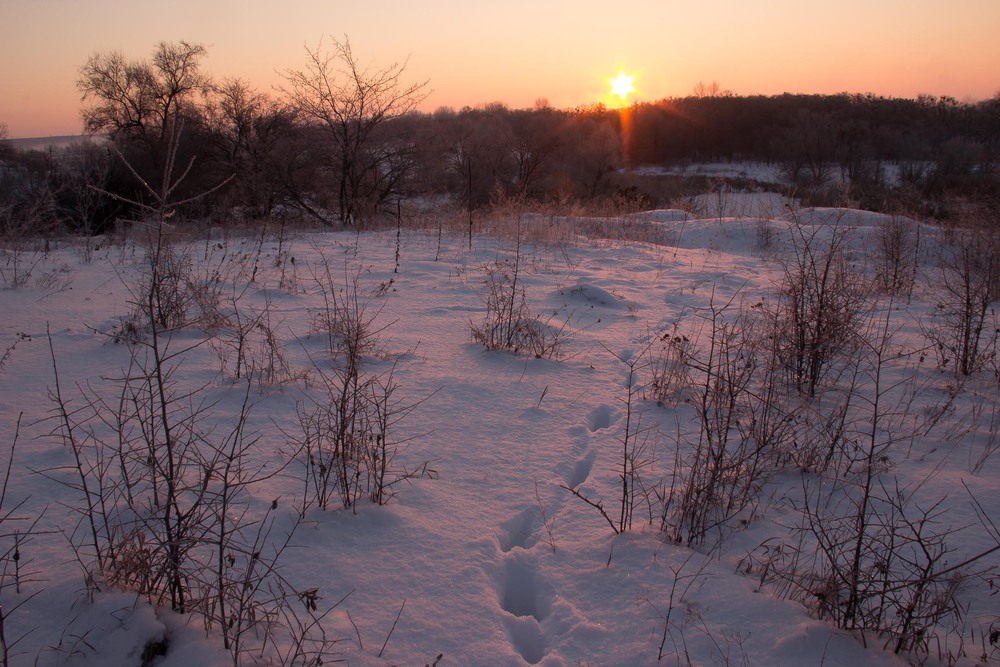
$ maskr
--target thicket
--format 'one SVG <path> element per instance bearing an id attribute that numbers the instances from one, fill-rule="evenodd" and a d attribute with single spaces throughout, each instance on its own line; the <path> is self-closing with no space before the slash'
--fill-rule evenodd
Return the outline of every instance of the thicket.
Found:
<path id="1" fill-rule="evenodd" d="M 169 120 L 166 155 L 159 190 L 143 182 L 150 203 L 127 201 L 144 212 L 136 235 L 142 248 L 138 280 L 126 283 L 131 311 L 114 330 L 100 332 L 129 350 L 129 362 L 120 372 L 70 388 L 61 378 L 58 354 L 52 338 L 51 435 L 66 446 L 68 462 L 38 472 L 77 495 L 68 506 L 77 522 L 65 532 L 91 592 L 123 589 L 154 605 L 201 618 L 207 632 L 219 636 L 236 664 L 318 665 L 331 660 L 338 639 L 327 635 L 322 621 L 337 605 L 323 602 L 318 589 L 288 580 L 280 564 L 306 511 L 315 504 L 325 510 L 327 497 L 337 493 L 348 508 L 365 496 L 378 505 L 389 501 L 403 475 L 393 460 L 402 443 L 393 431 L 411 407 L 400 406 L 391 372 L 367 375 L 362 369 L 362 356 L 377 345 L 377 333 L 352 290 L 333 297 L 321 319 L 338 362 L 329 372 L 314 368 L 326 390 L 303 422 L 305 438 L 289 437 L 291 448 L 276 462 L 261 461 L 260 435 L 252 425 L 254 383 L 260 390 L 292 380 L 268 308 L 258 311 L 243 304 L 239 286 L 256 281 L 259 255 L 250 264 L 242 253 L 217 261 L 206 246 L 204 261 L 212 267 L 212 278 L 199 280 L 187 245 L 175 242 L 167 222 L 185 202 L 176 196 L 190 171 L 176 160 L 184 123 L 177 117 Z M 194 350 L 206 344 L 219 350 L 223 373 L 244 387 L 237 413 L 219 416 L 205 386 L 186 386 L 175 378 Z M 283 473 L 301 459 L 308 464 L 300 479 L 307 490 L 295 512 L 277 499 L 265 504 L 255 497 L 262 483 Z M 0 534 L 7 552 L 1 555 L 0 594 L 28 577 L 8 573 L 11 554 L 30 537 L 31 524 L 23 535 Z M 178 342 L 183 331 L 198 327 L 208 337 L 192 344 Z M 329 268 L 316 282 L 322 290 L 336 289 Z M 18 521 L 16 506 L 0 517 L 0 523 Z M 0 613 L 0 652 L 7 649 Z M 223 285 L 232 286 L 232 295 L 225 299 Z M 124 158 L 125 167 L 137 177 L 135 168 Z M 3 509 L 4 484 L 0 489 L 0 515 Z"/>
<path id="2" fill-rule="evenodd" d="M 983 645 L 983 660 L 997 641 L 993 616 L 971 623 L 961 590 L 993 575 L 992 557 L 1000 548 L 993 518 L 971 497 L 980 525 L 957 526 L 945 518 L 945 497 L 928 494 L 921 479 L 905 482 L 897 468 L 911 456 L 915 442 L 936 429 L 951 406 L 915 411 L 921 365 L 936 355 L 937 367 L 953 381 L 949 401 L 994 358 L 995 340 L 992 306 L 996 298 L 996 267 L 991 255 L 996 234 L 971 223 L 945 234 L 934 253 L 920 255 L 918 234 L 890 216 L 872 232 L 874 264 L 850 266 L 848 250 L 859 242 L 859 230 L 836 223 L 814 233 L 795 223 L 789 225 L 788 259 L 775 262 L 775 290 L 764 299 L 746 299 L 740 288 L 723 304 L 715 298 L 666 331 L 654 332 L 639 356 L 618 359 L 628 370 L 621 401 L 624 415 L 616 444 L 621 455 L 609 476 L 613 501 L 597 498 L 592 490 L 561 486 L 596 510 L 617 534 L 644 518 L 670 542 L 713 553 L 734 533 L 757 521 L 772 481 L 793 471 L 802 487 L 783 498 L 793 517 L 789 534 L 770 538 L 748 552 L 741 563 L 742 573 L 759 578 L 760 588 L 800 602 L 817 617 L 920 663 L 933 656 L 954 665 L 969 638 Z M 900 305 L 916 281 L 928 281 L 936 304 L 920 323 L 927 341 L 910 349 L 899 339 Z M 669 600 L 648 600 L 663 621 L 662 642 L 683 643 L 683 626 L 677 619 L 677 587 L 693 576 L 674 571 L 676 582 Z M 969 458 L 974 475 L 997 449 L 992 435 L 979 459 Z M 965 429 L 978 429 L 983 407 L 976 403 Z M 973 533 L 985 537 L 985 545 L 965 550 Z M 675 423 L 673 432 L 662 432 L 655 421 Z M 990 430 L 996 427 L 995 415 L 984 415 Z"/>

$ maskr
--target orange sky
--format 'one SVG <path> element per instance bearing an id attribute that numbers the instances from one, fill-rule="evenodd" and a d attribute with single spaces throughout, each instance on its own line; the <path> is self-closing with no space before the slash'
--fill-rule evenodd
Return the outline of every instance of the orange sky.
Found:
<path id="1" fill-rule="evenodd" d="M 315 46 L 323 35 L 349 36 L 358 59 L 381 67 L 408 58 L 407 81 L 429 80 L 430 95 L 423 108 L 474 106 L 500 100 L 514 107 L 528 107 L 544 96 L 556 107 L 569 107 L 608 99 L 608 79 L 622 70 L 635 76 L 636 98 L 650 100 L 689 93 L 698 81 L 714 81 L 738 94 L 869 92 L 908 98 L 922 93 L 977 99 L 991 97 L 1000 91 L 1000 0 L 684 0 L 636 0 L 626 3 L 590 0 L 512 0 L 480 3 L 467 0 L 189 0 L 0 0 L 0 121 L 7 124 L 12 138 L 80 133 L 80 101 L 75 85 L 77 69 L 93 51 L 120 50 L 132 58 L 147 58 L 158 41 L 202 42 L 209 50 L 204 69 L 217 78 L 239 76 L 266 90 L 282 82 L 276 71 L 304 67 L 304 45 Z"/>

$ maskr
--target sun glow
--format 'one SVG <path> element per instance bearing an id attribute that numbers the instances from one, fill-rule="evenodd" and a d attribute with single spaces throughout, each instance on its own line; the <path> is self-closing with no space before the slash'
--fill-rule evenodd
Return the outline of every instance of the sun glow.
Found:
<path id="1" fill-rule="evenodd" d="M 623 104 L 626 102 L 628 95 L 635 92 L 634 81 L 635 75 L 627 75 L 621 70 L 616 77 L 608 80 L 611 86 L 611 95 L 619 98 Z"/>

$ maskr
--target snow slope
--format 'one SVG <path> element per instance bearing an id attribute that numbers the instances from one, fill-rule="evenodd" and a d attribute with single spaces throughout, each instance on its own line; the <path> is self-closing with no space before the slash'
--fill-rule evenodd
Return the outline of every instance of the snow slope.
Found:
<path id="1" fill-rule="evenodd" d="M 663 332 L 684 331 L 696 338 L 708 303 L 772 301 L 790 226 L 830 226 L 831 214 L 811 211 L 773 220 L 776 241 L 767 249 L 757 248 L 759 218 L 647 214 L 674 245 L 582 239 L 569 243 L 521 243 L 522 278 L 531 310 L 561 326 L 565 341 L 556 360 L 487 350 L 471 341 L 470 324 L 483 318 L 483 266 L 516 250 L 513 238 L 476 237 L 471 250 L 463 237 L 404 230 L 397 273 L 395 233 L 300 233 L 280 240 L 267 235 L 253 286 L 225 285 L 244 307 L 268 311 L 288 364 L 283 383 L 253 383 L 251 425 L 259 437 L 254 456 L 272 471 L 286 462 L 298 406 L 316 394 L 315 367 L 328 363 L 313 317 L 321 306 L 316 279 L 322 256 L 344 282 L 356 275 L 363 300 L 383 330 L 380 351 L 365 361 L 374 370 L 394 369 L 402 403 L 416 405 L 397 427 L 398 467 L 427 473 L 400 483 L 388 505 L 361 504 L 352 512 L 310 508 L 281 561 L 283 575 L 300 589 L 318 588 L 322 606 L 347 598 L 324 619 L 339 658 L 352 665 L 424 665 L 443 653 L 439 665 L 642 665 L 659 664 L 902 665 L 909 659 L 883 650 L 883 640 L 842 631 L 740 572 L 745 556 L 768 539 L 794 539 L 794 500 L 808 474 L 793 468 L 775 471 L 750 519 L 695 549 L 669 543 L 639 512 L 632 529 L 616 535 L 598 511 L 562 487 L 569 487 L 615 511 L 629 366 Z M 102 393 L 129 362 L 129 348 L 104 335 L 121 324 L 142 264 L 142 247 L 131 241 L 104 244 L 87 263 L 80 247 L 68 242 L 42 252 L 23 250 L 38 261 L 26 286 L 0 290 L 0 352 L 15 344 L 0 370 L 0 442 L 9 452 L 19 414 L 21 428 L 4 510 L 24 499 L 17 516 L 42 517 L 20 556 L 33 573 L 20 591 L 3 590 L 8 637 L 20 638 L 12 665 L 138 665 L 148 641 L 167 637 L 167 653 L 152 664 L 198 667 L 228 663 L 217 637 L 206 637 L 199 622 L 151 607 L 125 592 L 90 592 L 69 543 L 77 529 L 79 494 L 49 479 L 71 460 L 67 448 L 54 436 L 49 330 L 63 390 L 79 406 L 87 389 Z M 986 441 L 980 433 L 946 440 L 972 418 L 975 395 L 996 399 L 996 381 L 983 373 L 950 404 L 941 428 L 893 453 L 893 464 L 906 486 L 919 482 L 927 499 L 945 496 L 951 525 L 970 528 L 955 538 L 953 562 L 991 547 L 962 483 L 995 519 L 1000 508 L 999 456 L 970 472 Z M 223 367 L 221 347 L 210 342 L 185 351 L 174 376 L 183 385 L 202 386 L 213 407 L 207 419 L 223 428 L 238 415 L 244 388 Z M 639 399 L 635 407 L 649 431 L 658 474 L 669 474 L 679 433 L 691 427 L 691 409 Z M 964 640 L 969 665 L 992 647 L 974 645 L 997 611 L 985 578 L 968 581 L 961 594 L 969 606 L 965 626 L 931 651 L 930 664 Z M 210 240 L 186 240 L 194 265 L 221 267 L 229 278 L 255 261 L 255 236 L 215 233 Z M 302 502 L 302 461 L 292 461 L 281 473 L 254 486 L 255 512 L 277 499 L 280 529 L 289 526 Z M 898 305 L 899 348 L 922 346 L 918 317 L 929 312 L 929 283 L 920 283 L 910 305 Z M 924 413 L 941 404 L 952 377 L 927 363 L 911 370 L 927 379 L 911 410 Z M 878 223 L 869 213 L 837 211 L 832 218 L 851 221 L 858 257 L 873 245 L 868 236 Z M 173 345 L 196 343 L 206 335 L 193 328 L 178 333 Z M 979 569 L 997 565 L 995 553 Z"/>

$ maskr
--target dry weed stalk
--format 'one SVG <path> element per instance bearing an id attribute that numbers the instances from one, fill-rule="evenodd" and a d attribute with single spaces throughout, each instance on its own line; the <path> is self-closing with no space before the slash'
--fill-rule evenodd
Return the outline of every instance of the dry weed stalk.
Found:
<path id="1" fill-rule="evenodd" d="M 791 381 L 800 393 L 813 398 L 834 361 L 856 348 L 858 328 L 865 318 L 869 287 L 848 264 L 846 252 L 852 232 L 838 220 L 830 229 L 830 239 L 824 243 L 820 237 L 821 227 L 809 231 L 797 224 L 792 227 L 792 258 L 783 267 L 776 332 L 779 337 L 783 356 L 787 360 Z"/>
<path id="2" fill-rule="evenodd" d="M 932 322 L 923 328 L 926 338 L 937 354 L 941 368 L 951 368 L 957 375 L 967 376 L 982 368 L 985 362 L 995 350 L 998 329 L 990 323 L 991 307 L 1000 292 L 1000 259 L 996 254 L 997 243 L 992 233 L 980 228 L 954 231 L 954 244 L 944 246 L 940 249 L 938 279 L 936 283 L 937 302 Z"/>
<path id="3" fill-rule="evenodd" d="M 395 364 L 380 372 L 369 372 L 367 366 L 372 357 L 383 356 L 382 333 L 390 326 L 376 323 L 381 308 L 371 314 L 362 298 L 358 273 L 351 274 L 345 264 L 343 286 L 338 287 L 328 259 L 320 250 L 320 270 L 313 272 L 313 278 L 325 306 L 314 315 L 314 330 L 325 336 L 331 357 L 328 370 L 313 362 L 320 389 L 319 397 L 308 396 L 297 404 L 299 432 L 293 435 L 283 430 L 293 444 L 295 454 L 304 464 L 301 517 L 312 504 L 323 510 L 333 508 L 335 501 L 340 507 L 356 510 L 357 504 L 364 497 L 381 506 L 392 498 L 399 481 L 431 473 L 425 463 L 414 472 L 397 467 L 395 457 L 406 441 L 395 438 L 395 426 L 420 404 L 405 405 L 397 397 L 398 385 L 394 377 Z"/>
<path id="4" fill-rule="evenodd" d="M 0 667 L 8 667 L 17 655 L 16 647 L 27 635 L 11 637 L 8 630 L 10 618 L 41 591 L 28 592 L 29 586 L 38 583 L 38 573 L 31 568 L 32 559 L 25 548 L 39 532 L 38 525 L 45 513 L 44 509 L 33 518 L 22 513 L 29 498 L 23 498 L 11 505 L 8 501 L 8 489 L 14 463 L 20 431 L 22 415 L 18 414 L 0 492 Z"/>
<path id="5" fill-rule="evenodd" d="M 543 321 L 533 315 L 527 304 L 527 297 L 522 274 L 524 270 L 519 220 L 515 250 L 511 258 L 499 259 L 484 267 L 486 291 L 480 297 L 486 309 L 486 315 L 481 323 L 469 322 L 473 340 L 490 350 L 509 350 L 514 352 L 530 354 L 538 358 L 556 358 L 565 342 L 565 323 L 557 327 L 551 324 L 553 318 Z"/>
<path id="6" fill-rule="evenodd" d="M 650 521 L 652 517 L 652 499 L 654 491 L 643 482 L 643 474 L 653 465 L 655 453 L 654 432 L 650 429 L 642 426 L 642 413 L 638 404 L 642 389 L 638 382 L 638 365 L 644 361 L 645 353 L 626 358 L 605 349 L 627 368 L 625 383 L 626 393 L 624 398 L 620 398 L 625 410 L 624 429 L 619 439 L 621 454 L 617 467 L 618 486 L 617 507 L 611 511 L 618 515 L 612 517 L 602 500 L 594 500 L 578 489 L 564 484 L 559 485 L 598 511 L 608 523 L 616 535 L 632 528 L 635 511 L 640 505 L 645 505 Z"/>
<path id="7" fill-rule="evenodd" d="M 759 313 L 741 306 L 734 316 L 728 316 L 738 294 L 720 307 L 712 301 L 702 316 L 707 329 L 707 338 L 700 349 L 696 346 L 686 351 L 685 360 L 691 375 L 691 400 L 698 419 L 698 436 L 688 457 L 677 456 L 681 466 L 658 490 L 660 509 L 660 527 L 673 542 L 695 545 L 701 544 L 711 532 L 728 524 L 738 516 L 747 521 L 754 512 L 761 486 L 775 465 L 769 443 L 756 438 L 753 417 L 758 400 L 758 389 L 767 369 L 766 358 L 761 360 L 754 332 Z"/>

